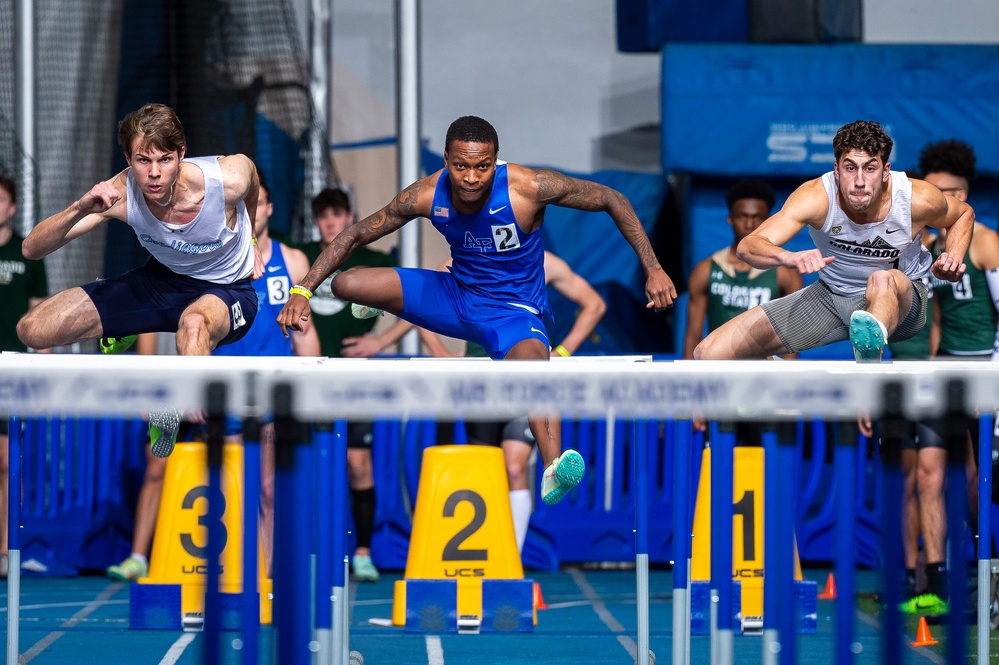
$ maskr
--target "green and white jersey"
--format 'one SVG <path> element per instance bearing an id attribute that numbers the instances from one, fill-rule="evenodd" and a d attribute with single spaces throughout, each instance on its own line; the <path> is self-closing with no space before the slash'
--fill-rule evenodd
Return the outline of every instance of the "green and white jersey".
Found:
<path id="1" fill-rule="evenodd" d="M 985 274 L 972 263 L 969 251 L 962 261 L 968 266 L 960 281 L 952 282 L 932 277 L 934 292 L 940 306 L 941 316 L 941 336 L 939 350 L 952 355 L 991 355 L 997 331 L 997 316 L 990 294 Z M 943 243 L 938 241 L 933 248 L 934 258 L 944 251 Z"/>
<path id="2" fill-rule="evenodd" d="M 351 314 L 350 304 L 339 299 L 332 293 L 331 282 L 336 273 L 322 282 L 314 291 L 313 297 L 310 301 L 311 318 L 320 340 L 321 352 L 324 356 L 335 358 L 342 357 L 343 339 L 350 337 L 359 337 L 372 331 L 378 321 L 378 317 L 367 319 L 358 319 Z M 395 267 L 398 263 L 389 255 L 366 246 L 357 247 L 338 272 L 357 266 L 370 267 Z M 311 265 L 315 263 L 322 249 L 319 243 L 309 243 L 296 246 L 305 253 Z"/>
<path id="3" fill-rule="evenodd" d="M 736 271 L 729 260 L 729 248 L 725 247 L 713 254 L 709 272 L 707 295 L 707 318 L 709 331 L 713 331 L 736 316 L 756 306 L 777 298 L 779 294 L 777 269 L 762 270 L 754 268 L 748 271 Z"/>

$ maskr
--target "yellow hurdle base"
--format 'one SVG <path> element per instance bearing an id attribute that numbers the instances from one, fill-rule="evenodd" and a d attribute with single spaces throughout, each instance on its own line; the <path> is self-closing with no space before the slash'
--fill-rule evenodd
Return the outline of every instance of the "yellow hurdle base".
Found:
<path id="1" fill-rule="evenodd" d="M 207 529 L 204 524 L 208 511 L 208 477 L 206 444 L 198 442 L 178 443 L 166 463 L 163 487 L 150 560 L 149 575 L 130 586 L 130 628 L 197 629 L 203 617 L 206 580 Z M 244 480 L 243 446 L 227 443 L 223 449 L 223 462 L 221 476 L 223 512 L 220 524 L 225 544 L 219 556 L 221 571 L 219 586 L 223 600 L 223 625 L 226 629 L 238 627 L 242 586 Z M 257 585 L 260 590 L 260 623 L 270 625 L 272 617 L 272 581 L 266 577 L 262 544 L 258 540 L 258 558 Z"/>

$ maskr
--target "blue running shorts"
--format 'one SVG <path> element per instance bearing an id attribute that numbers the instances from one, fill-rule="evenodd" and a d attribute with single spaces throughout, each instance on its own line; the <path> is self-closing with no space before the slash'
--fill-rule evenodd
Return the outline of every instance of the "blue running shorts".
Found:
<path id="1" fill-rule="evenodd" d="M 541 316 L 523 307 L 471 293 L 458 284 L 450 271 L 443 271 L 409 268 L 396 268 L 402 284 L 404 306 L 400 318 L 439 334 L 480 344 L 493 360 L 503 359 L 514 345 L 526 339 L 539 339 L 550 348 L 546 327 Z"/>

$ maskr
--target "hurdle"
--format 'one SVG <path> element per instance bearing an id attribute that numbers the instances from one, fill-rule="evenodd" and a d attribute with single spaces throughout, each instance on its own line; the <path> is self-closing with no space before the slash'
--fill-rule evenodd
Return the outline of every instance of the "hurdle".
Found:
<path id="1" fill-rule="evenodd" d="M 272 363 L 264 359 L 189 358 L 148 359 L 26 356 L 0 356 L 0 410 L 15 414 L 37 411 L 132 414 L 155 408 L 206 409 L 213 419 L 226 412 L 248 417 L 262 409 L 248 394 L 264 395 L 275 420 L 280 460 L 277 470 L 279 510 L 310 504 L 309 481 L 295 486 L 295 470 L 308 476 L 313 459 L 299 423 L 330 421 L 335 417 L 376 418 L 386 414 L 425 418 L 448 416 L 457 408 L 493 420 L 550 409 L 571 417 L 603 417 L 612 408 L 616 417 L 638 421 L 667 418 L 679 432 L 692 417 L 702 414 L 716 422 L 750 418 L 777 422 L 777 431 L 764 438 L 773 451 L 767 469 L 778 478 L 794 478 L 795 453 L 783 424 L 809 416 L 850 423 L 856 414 L 869 410 L 884 422 L 883 439 L 898 438 L 893 424 L 944 413 L 954 423 L 959 414 L 989 413 L 999 407 L 999 368 L 973 363 L 871 365 L 837 362 L 767 363 L 617 363 L 531 364 L 398 363 L 393 361 L 293 362 Z M 310 589 L 308 560 L 302 565 L 306 579 L 276 580 L 276 603 L 286 603 L 289 623 L 277 626 L 281 663 L 310 663 L 316 646 L 312 629 L 312 604 L 326 592 Z M 793 519 L 769 519 L 765 580 L 766 598 L 792 599 Z M 765 614 L 764 629 L 778 640 L 768 642 L 774 662 L 795 662 L 795 619 L 790 601 Z M 837 490 L 846 498 L 849 472 L 857 463 L 852 435 L 845 426 L 838 430 L 835 449 Z M 981 587 L 988 587 L 988 491 L 980 493 L 979 580 L 979 622 L 988 618 Z M 951 662 L 963 659 L 963 606 L 957 597 L 948 628 Z M 308 526 L 303 515 L 280 518 L 290 545 L 282 550 L 310 552 L 303 538 Z M 852 616 L 838 621 L 837 661 L 853 658 Z M 777 506 L 793 509 L 793 487 L 771 481 L 767 490 L 792 493 L 777 495 Z M 726 631 L 721 589 L 731 577 L 722 573 L 711 585 L 719 588 L 716 629 Z M 836 504 L 840 522 L 848 522 L 854 508 L 844 498 Z M 837 571 L 850 569 L 853 553 L 836 552 Z M 952 588 L 960 589 L 963 561 L 956 561 L 951 571 Z M 980 487 L 991 488 L 991 465 L 982 465 Z M 730 662 L 726 638 L 718 646 L 717 662 Z M 17 594 L 10 594 L 8 624 L 17 613 Z M 840 581 L 844 596 L 853 583 L 848 571 Z M 643 518 L 636 518 L 636 539 L 645 538 Z M 978 427 L 991 433 L 991 417 L 983 416 Z M 885 579 L 888 595 L 899 582 L 890 575 Z M 21 444 L 12 427 L 12 457 Z M 888 626 L 896 609 L 889 602 L 885 617 Z M 634 437 L 638 448 L 647 445 L 647 434 Z M 950 495 L 947 504 L 956 512 L 961 504 Z M 724 485 L 727 472 L 720 467 L 717 485 Z M 988 651 L 987 640 L 979 640 L 979 655 Z M 712 556 L 732 556 L 718 545 Z M 648 635 L 639 634 L 639 644 L 648 644 Z M 12 513 L 12 534 L 20 517 Z M 900 630 L 886 644 L 900 641 Z M 648 545 L 643 541 L 635 546 L 638 553 Z M 947 439 L 957 441 L 956 428 Z M 948 472 L 960 473 L 957 463 Z"/>
<path id="2" fill-rule="evenodd" d="M 21 418 L 13 415 L 10 419 L 9 441 L 8 492 L 8 578 L 6 663 L 19 663 L 20 575 L 21 577 L 20 536 L 21 512 L 20 495 L 22 460 L 21 439 Z"/>

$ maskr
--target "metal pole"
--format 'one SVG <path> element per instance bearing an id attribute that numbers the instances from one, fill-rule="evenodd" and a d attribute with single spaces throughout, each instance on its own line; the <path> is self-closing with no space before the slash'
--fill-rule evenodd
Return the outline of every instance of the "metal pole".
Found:
<path id="1" fill-rule="evenodd" d="M 962 379 L 950 379 L 945 386 L 946 405 L 944 435 L 947 448 L 947 461 L 945 499 L 947 513 L 949 554 L 947 558 L 949 570 L 948 580 L 950 596 L 947 629 L 948 662 L 954 665 L 965 662 L 967 626 L 965 612 L 966 559 L 964 522 L 967 508 L 965 465 L 966 461 L 968 420 L 965 408 L 966 385 Z"/>
<path id="2" fill-rule="evenodd" d="M 687 608 L 689 599 L 688 562 L 690 548 L 691 530 L 689 508 L 692 438 L 692 425 L 690 421 L 677 421 L 675 425 L 674 454 L 674 526 L 673 553 L 673 664 L 684 665 L 688 662 L 688 653 L 690 624 Z"/>
<path id="3" fill-rule="evenodd" d="M 979 426 L 978 540 L 978 617 L 977 624 L 978 646 L 978 663 L 990 663 L 990 624 L 991 558 L 991 526 L 990 522 L 992 487 L 992 442 L 993 418 L 991 414 L 982 414 Z"/>
<path id="4" fill-rule="evenodd" d="M 780 644 L 777 616 L 778 607 L 777 586 L 777 533 L 778 519 L 776 512 L 778 504 L 778 488 L 780 481 L 777 459 L 779 453 L 777 432 L 771 427 L 763 433 L 764 459 L 764 581 L 763 604 L 762 661 L 763 665 L 778 665 L 778 656 Z M 788 427 L 789 423 L 784 423 L 783 427 Z"/>
<path id="5" fill-rule="evenodd" d="M 19 28 L 17 32 L 18 45 L 17 58 L 18 136 L 23 149 L 21 190 L 18 205 L 23 223 L 23 230 L 30 230 L 35 224 L 37 217 L 34 158 L 36 148 L 35 75 L 36 68 L 35 47 L 35 4 L 33 0 L 21 0 L 16 3 L 18 11 L 17 21 Z"/>
<path id="6" fill-rule="evenodd" d="M 21 451 L 22 447 L 21 418 L 12 416 L 9 420 L 8 505 L 8 542 L 7 613 L 7 663 L 19 663 L 19 613 L 20 571 L 21 567 L 20 554 L 21 488 L 22 460 Z"/>
<path id="7" fill-rule="evenodd" d="M 649 421 L 640 421 L 632 424 L 635 453 L 634 457 L 635 471 L 635 497 L 636 507 L 635 511 L 636 555 L 637 630 L 637 651 L 636 665 L 649 665 L 649 551 L 648 528 L 648 469 Z M 608 430 L 612 429 L 613 423 L 608 421 Z"/>
<path id="8" fill-rule="evenodd" d="M 314 121 L 310 137 L 310 177 L 307 195 L 311 198 L 326 186 L 324 164 L 325 154 L 328 148 L 330 126 L 331 122 L 330 103 L 331 92 L 329 70 L 332 56 L 330 23 L 332 0 L 311 0 L 310 9 L 310 91 L 314 113 Z"/>
<path id="9" fill-rule="evenodd" d="M 795 465 L 797 454 L 795 443 L 795 428 L 792 422 L 783 422 L 779 427 L 779 443 L 776 456 L 777 474 L 781 481 L 777 489 L 777 504 L 781 513 L 776 530 L 775 556 L 771 560 L 774 565 L 773 573 L 776 577 L 776 598 L 780 600 L 777 615 L 777 625 L 779 633 L 779 660 L 782 665 L 793 665 L 796 661 L 796 623 L 793 603 L 787 601 L 794 597 L 794 528 L 797 490 L 795 482 Z M 776 507 L 770 507 L 770 516 L 777 519 Z"/>
<path id="10" fill-rule="evenodd" d="M 904 567 L 903 549 L 897 530 L 892 529 L 890 525 L 902 524 L 902 507 L 899 498 L 903 493 L 901 458 L 903 446 L 915 436 L 913 425 L 903 413 L 904 396 L 899 382 L 891 382 L 884 387 L 883 412 L 879 425 L 883 464 L 882 468 L 883 484 L 883 524 L 887 525 L 882 534 L 883 550 L 884 600 L 885 606 L 883 623 L 883 662 L 889 665 L 902 661 L 905 646 L 902 640 L 903 623 L 899 607 L 901 600 L 901 579 L 899 573 Z M 849 598 L 844 595 L 842 603 Z"/>
<path id="11" fill-rule="evenodd" d="M 711 463 L 712 493 L 712 530 L 711 541 L 713 586 L 717 589 L 718 596 L 717 611 L 717 662 L 721 665 L 732 665 L 734 656 L 733 593 L 734 595 L 733 570 L 733 493 L 735 429 L 733 422 L 717 423 L 717 428 L 713 430 Z"/>
<path id="12" fill-rule="evenodd" d="M 314 497 L 310 496 L 312 462 L 309 445 L 302 445 L 300 424 L 293 416 L 293 389 L 289 383 L 279 383 L 273 386 L 272 408 L 275 424 L 275 471 L 274 600 L 273 609 L 277 643 L 277 662 L 289 665 L 309 665 L 312 660 L 311 641 L 310 553 L 309 526 Z"/>
<path id="13" fill-rule="evenodd" d="M 222 623 L 222 602 L 220 588 L 221 568 L 220 559 L 227 537 L 223 530 L 224 498 L 221 482 L 224 446 L 227 388 L 224 382 L 212 382 L 206 388 L 206 443 L 208 476 L 207 569 L 204 608 L 204 664 L 215 665 L 222 662 L 220 651 Z"/>
<path id="14" fill-rule="evenodd" d="M 259 656 L 258 651 L 259 620 L 261 597 L 258 581 L 258 570 L 260 563 L 258 556 L 259 538 L 257 517 L 261 482 L 260 441 L 261 425 L 257 416 L 251 415 L 244 419 L 243 426 L 244 460 L 243 535 L 243 579 L 241 629 L 243 644 L 241 665 L 257 665 Z"/>
<path id="15" fill-rule="evenodd" d="M 318 505 L 316 508 L 318 529 L 317 560 L 317 569 L 316 640 L 319 646 L 318 662 L 324 665 L 333 665 L 338 662 L 335 655 L 335 640 L 334 617 L 337 597 L 333 592 L 334 567 L 337 561 L 333 554 L 334 546 L 334 483 L 333 479 L 335 462 L 333 454 L 334 438 L 333 426 L 331 422 L 317 422 L 314 426 L 314 444 L 317 448 L 318 483 L 317 494 Z"/>
<path id="16" fill-rule="evenodd" d="M 347 661 L 348 651 L 344 649 L 348 643 L 347 624 L 349 613 L 347 590 L 347 508 L 349 493 L 348 487 L 347 450 L 348 429 L 346 420 L 336 420 L 334 427 L 334 435 L 331 440 L 332 469 L 331 491 L 333 508 L 330 521 L 331 539 L 332 588 L 332 620 L 334 663 L 342 665 Z"/>
<path id="17" fill-rule="evenodd" d="M 838 593 L 841 599 L 836 605 L 837 624 L 836 661 L 840 665 L 848 665 L 854 661 L 853 647 L 854 637 L 853 617 L 855 610 L 852 600 L 854 596 L 854 576 L 856 539 L 856 490 L 857 458 L 855 426 L 852 422 L 839 422 L 837 426 L 834 463 L 837 524 L 836 528 L 835 569 Z"/>
<path id="18" fill-rule="evenodd" d="M 403 189 L 418 179 L 421 173 L 421 156 L 419 92 L 419 15 L 418 0 L 397 0 L 397 92 L 398 164 L 399 190 Z M 404 267 L 420 267 L 421 220 L 417 219 L 400 229 L 399 264 Z M 419 351 L 419 338 L 413 330 L 401 340 L 400 349 L 404 355 L 416 355 Z"/>

